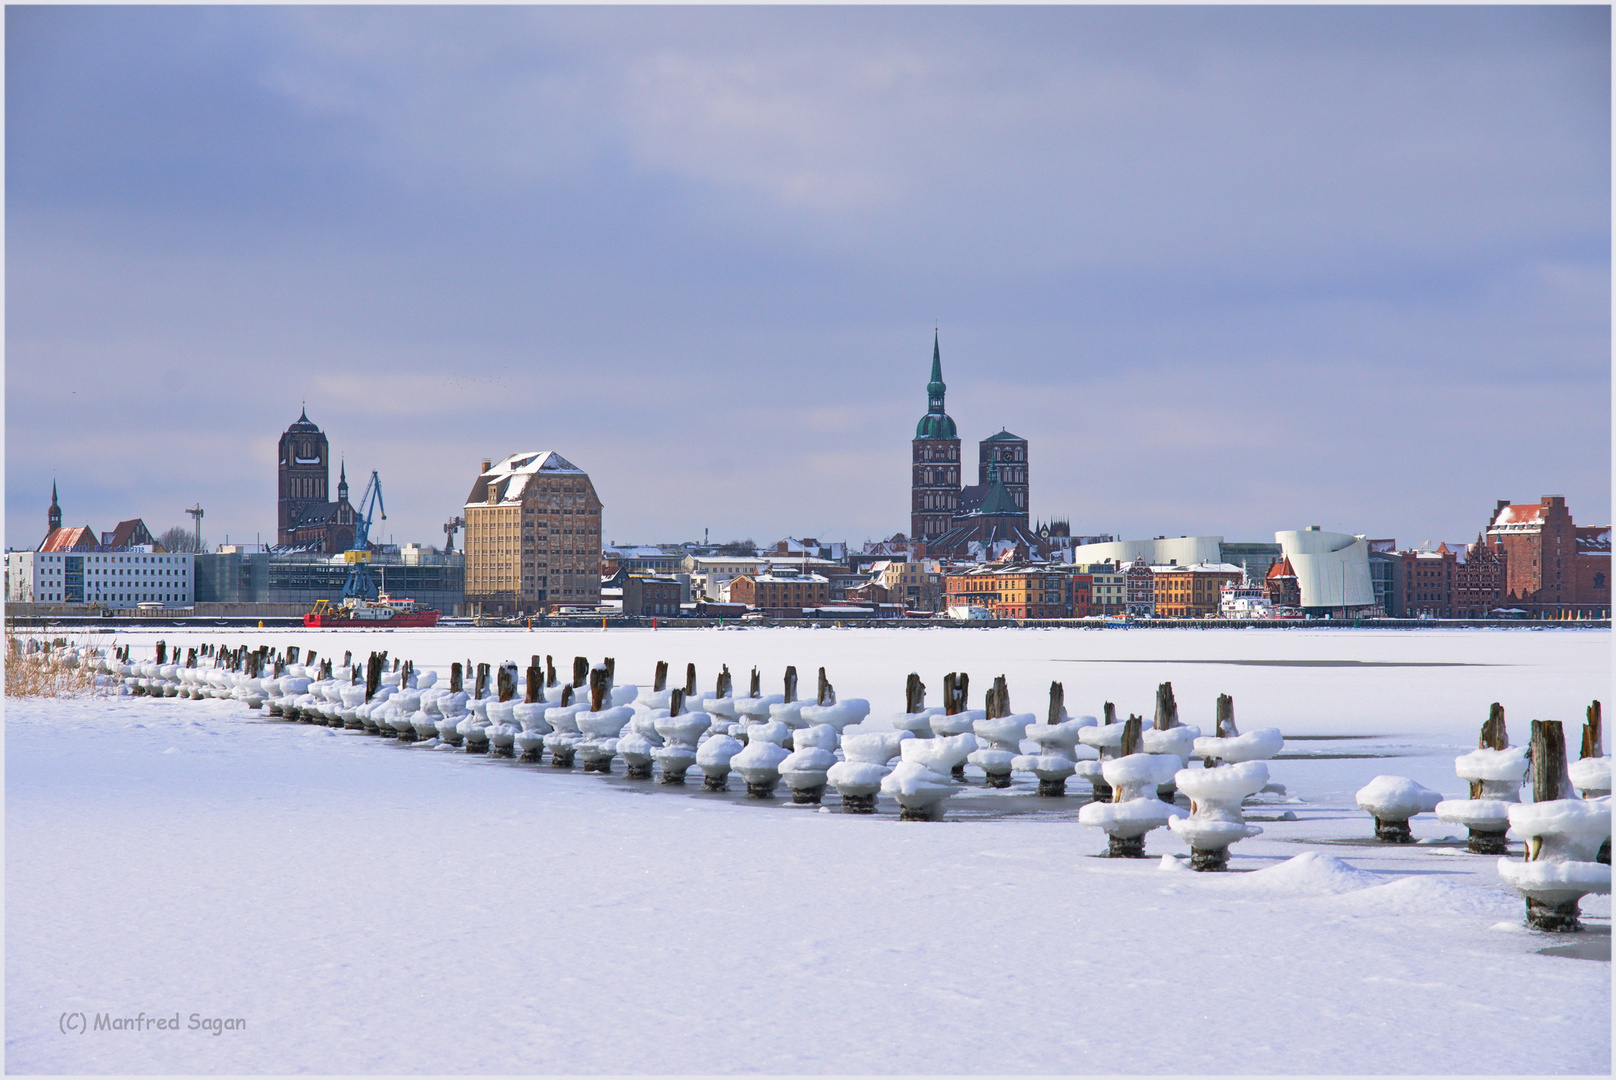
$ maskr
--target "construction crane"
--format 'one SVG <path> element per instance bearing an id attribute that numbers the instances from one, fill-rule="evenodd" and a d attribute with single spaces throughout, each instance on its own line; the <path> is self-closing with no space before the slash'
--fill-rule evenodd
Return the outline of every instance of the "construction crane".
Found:
<path id="1" fill-rule="evenodd" d="M 342 600 L 357 599 L 374 600 L 378 598 L 379 591 L 369 568 L 370 555 L 369 532 L 374 521 L 385 520 L 386 516 L 378 473 L 374 469 L 356 512 L 355 533 L 352 545 L 345 553 L 345 560 L 352 567 L 343 586 Z"/>
<path id="2" fill-rule="evenodd" d="M 200 524 L 205 512 L 198 501 L 195 507 L 182 511 L 193 517 L 195 529 L 195 551 L 201 554 L 202 546 Z"/>
<path id="3" fill-rule="evenodd" d="M 447 538 L 445 554 L 453 554 L 453 544 L 456 533 L 466 525 L 463 517 L 456 516 L 442 526 Z"/>

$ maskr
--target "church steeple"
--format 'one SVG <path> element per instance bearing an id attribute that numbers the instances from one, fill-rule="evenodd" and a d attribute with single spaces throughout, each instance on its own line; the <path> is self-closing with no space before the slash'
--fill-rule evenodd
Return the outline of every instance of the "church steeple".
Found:
<path id="1" fill-rule="evenodd" d="M 58 499 L 57 484 L 53 477 L 51 502 L 48 511 L 48 526 L 47 537 L 61 527 L 62 514 Z"/>
<path id="2" fill-rule="evenodd" d="M 341 465 L 337 490 L 337 501 L 339 505 L 348 501 L 349 489 L 346 479 L 345 472 L 345 459 L 343 459 Z"/>
<path id="3" fill-rule="evenodd" d="M 934 330 L 934 351 L 930 381 L 927 385 L 928 397 L 928 413 L 941 414 L 945 412 L 944 401 L 947 386 L 943 381 L 941 369 L 939 336 Z"/>

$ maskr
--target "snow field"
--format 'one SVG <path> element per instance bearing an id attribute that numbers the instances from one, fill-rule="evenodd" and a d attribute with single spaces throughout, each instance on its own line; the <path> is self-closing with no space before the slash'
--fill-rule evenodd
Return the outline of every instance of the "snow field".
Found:
<path id="1" fill-rule="evenodd" d="M 808 680 L 822 662 L 843 696 L 868 696 L 875 717 L 901 710 L 904 675 L 919 669 L 938 701 L 943 670 L 970 670 L 976 700 L 1001 671 L 1019 708 L 1040 711 L 1050 677 L 1064 680 L 1072 714 L 1098 713 L 1101 699 L 1146 715 L 1158 681 L 1173 680 L 1183 720 L 1208 730 L 1215 693 L 1233 692 L 1242 731 L 1270 725 L 1292 734 L 1374 734 L 1373 740 L 1316 745 L 1401 753 L 1397 759 L 1278 759 L 1267 766 L 1295 799 L 1246 808 L 1266 832 L 1233 848 L 1231 875 L 1189 873 L 1183 843 L 1163 829 L 1150 833 L 1147 860 L 1104 860 L 1105 835 L 1075 822 L 1081 798 L 1034 800 L 1027 789 L 965 789 L 939 825 L 848 815 L 681 789 L 422 748 L 331 729 L 261 721 L 235 701 L 138 700 L 10 703 L 7 712 L 7 1069 L 25 1072 L 1297 1072 L 1609 1072 L 1609 966 L 1536 951 L 1562 942 L 1521 930 L 1522 901 L 1499 881 L 1495 860 L 1436 846 L 1360 846 L 1373 829 L 1350 795 L 1379 772 L 1402 774 L 1462 798 L 1452 759 L 1473 744 L 1488 701 L 1503 699 L 1517 727 L 1531 716 L 1572 718 L 1608 685 L 1608 635 L 1275 633 L 1146 632 L 821 631 L 210 635 L 364 654 L 379 646 L 422 667 L 556 655 L 616 656 L 619 681 L 647 683 L 654 660 L 695 661 L 705 690 L 724 661 L 741 687 L 753 662 L 772 691 L 788 661 Z M 248 1029 L 215 1037 L 59 1033 L 63 1010 L 245 1016 Z M 1234 658 L 1450 660 L 1464 655 L 1500 668 L 1261 667 L 1124 662 L 1158 657 L 1205 658 L 1226 646 Z M 1587 939 L 1608 935 L 1609 898 L 1586 898 Z M 1412 825 L 1428 841 L 1454 832 L 1426 813 Z M 1027 1014 L 1062 1001 L 1068 1021 L 1031 1023 Z M 1107 664 L 1060 663 L 1079 652 L 1110 652 Z"/>

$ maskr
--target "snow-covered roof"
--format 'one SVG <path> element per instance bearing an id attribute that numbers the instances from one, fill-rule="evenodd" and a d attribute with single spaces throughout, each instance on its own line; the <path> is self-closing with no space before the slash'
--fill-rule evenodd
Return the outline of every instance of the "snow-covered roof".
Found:
<path id="1" fill-rule="evenodd" d="M 514 504 L 519 502 L 531 478 L 538 475 L 587 475 L 584 471 L 554 451 L 526 452 L 510 455 L 480 474 L 466 505 L 485 505 L 489 485 L 500 485 L 499 504 Z"/>
<path id="2" fill-rule="evenodd" d="M 1154 573 L 1184 572 L 1207 572 L 1240 574 L 1244 572 L 1242 567 L 1227 563 L 1197 563 L 1184 565 L 1157 565 L 1150 567 Z"/>

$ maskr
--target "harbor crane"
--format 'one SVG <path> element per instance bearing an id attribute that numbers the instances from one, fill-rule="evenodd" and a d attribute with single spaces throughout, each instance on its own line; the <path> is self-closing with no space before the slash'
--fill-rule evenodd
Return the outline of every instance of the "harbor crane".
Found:
<path id="1" fill-rule="evenodd" d="M 345 560 L 352 567 L 344 584 L 341 596 L 343 600 L 354 599 L 376 600 L 380 595 L 369 565 L 371 555 L 369 539 L 369 532 L 373 522 L 386 519 L 379 474 L 374 469 L 356 512 L 355 533 L 352 545 L 345 553 Z"/>

